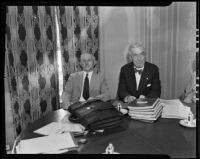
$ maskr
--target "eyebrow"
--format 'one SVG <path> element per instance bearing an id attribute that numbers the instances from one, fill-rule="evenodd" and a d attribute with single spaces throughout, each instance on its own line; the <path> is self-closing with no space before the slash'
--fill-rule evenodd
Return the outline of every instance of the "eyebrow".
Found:
<path id="1" fill-rule="evenodd" d="M 139 54 L 135 53 L 132 52 L 131 54 L 135 55 L 144 54 L 146 53 L 144 51 L 140 53 Z"/>
<path id="2" fill-rule="evenodd" d="M 88 58 L 90 59 L 80 59 L 83 60 L 92 60 L 92 58 Z"/>

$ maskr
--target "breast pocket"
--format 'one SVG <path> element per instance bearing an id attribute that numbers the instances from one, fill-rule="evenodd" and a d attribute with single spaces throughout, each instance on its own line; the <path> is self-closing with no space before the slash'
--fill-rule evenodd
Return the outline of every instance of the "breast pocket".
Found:
<path id="1" fill-rule="evenodd" d="M 150 87 L 151 87 L 151 83 L 148 83 L 146 86 L 147 88 Z"/>

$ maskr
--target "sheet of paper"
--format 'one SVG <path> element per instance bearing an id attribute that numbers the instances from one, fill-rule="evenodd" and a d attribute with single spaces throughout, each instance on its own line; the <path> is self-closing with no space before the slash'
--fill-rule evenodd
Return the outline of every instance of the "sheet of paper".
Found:
<path id="1" fill-rule="evenodd" d="M 170 118 L 185 119 L 187 116 L 189 112 L 189 107 L 183 105 L 179 99 L 173 99 L 171 100 L 161 100 L 161 103 L 163 103 L 163 105 L 162 118 Z"/>
<path id="2" fill-rule="evenodd" d="M 83 126 L 82 126 L 79 124 L 67 123 L 57 122 L 53 122 L 49 124 L 39 129 L 38 129 L 35 131 L 34 132 L 39 134 L 46 135 L 58 134 L 64 132 L 82 132 L 83 130 Z"/>
<path id="3" fill-rule="evenodd" d="M 68 151 L 67 150 L 67 148 L 72 148 L 77 147 L 77 146 L 74 141 L 70 133 L 64 133 L 62 134 L 52 135 L 41 137 L 30 139 L 20 141 L 19 145 L 18 146 L 18 153 L 23 154 L 36 154 L 41 153 L 58 152 L 64 150 Z"/>
<path id="4" fill-rule="evenodd" d="M 48 123 L 50 124 L 46 125 L 43 127 L 33 132 L 44 135 L 49 135 L 58 133 L 62 128 L 62 126 L 63 128 L 62 123 L 56 122 L 51 122 L 53 123 Z"/>
<path id="5" fill-rule="evenodd" d="M 63 123 L 63 126 L 61 130 L 59 131 L 60 133 L 65 132 L 83 132 L 84 131 L 84 127 L 82 125 L 78 124 L 69 123 L 65 123 L 64 125 Z"/>

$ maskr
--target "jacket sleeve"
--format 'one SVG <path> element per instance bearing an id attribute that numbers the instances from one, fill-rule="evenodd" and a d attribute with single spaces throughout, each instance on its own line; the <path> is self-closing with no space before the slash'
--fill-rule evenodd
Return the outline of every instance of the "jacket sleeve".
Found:
<path id="1" fill-rule="evenodd" d="M 123 69 L 121 69 L 120 72 L 119 80 L 118 89 L 117 93 L 120 100 L 124 100 L 125 97 L 129 95 L 128 91 L 127 90 L 127 86 L 125 77 L 125 73 Z"/>
<path id="2" fill-rule="evenodd" d="M 100 86 L 100 94 L 96 97 L 104 101 L 107 101 L 111 99 L 110 93 L 108 85 L 106 81 L 101 74 L 100 79 L 101 77 L 100 83 L 101 81 Z"/>
<path id="3" fill-rule="evenodd" d="M 156 71 L 154 71 L 152 84 L 151 89 L 146 97 L 149 98 L 155 98 L 160 97 L 161 93 L 161 84 L 159 76 L 159 70 L 157 66 L 155 70 Z"/>

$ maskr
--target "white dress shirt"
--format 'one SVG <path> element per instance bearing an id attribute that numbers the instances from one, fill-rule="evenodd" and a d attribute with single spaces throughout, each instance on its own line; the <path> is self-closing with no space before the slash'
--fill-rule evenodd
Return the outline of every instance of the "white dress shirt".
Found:
<path id="1" fill-rule="evenodd" d="M 136 81 L 137 89 L 138 91 L 139 84 L 141 77 L 141 76 L 137 71 L 135 74 Z M 144 65 L 143 67 L 138 70 L 143 70 L 144 69 Z M 135 66 L 134 67 L 135 69 Z M 137 67 L 137 69 L 138 69 L 138 68 Z"/>
<path id="2" fill-rule="evenodd" d="M 84 102 L 82 101 L 86 101 L 85 100 L 82 95 L 83 95 L 84 79 L 85 81 L 86 74 L 88 74 L 89 83 L 90 85 L 91 78 L 93 71 L 89 72 L 87 72 L 83 71 L 83 80 L 82 84 L 83 82 L 82 87 L 81 95 L 79 101 Z"/>

